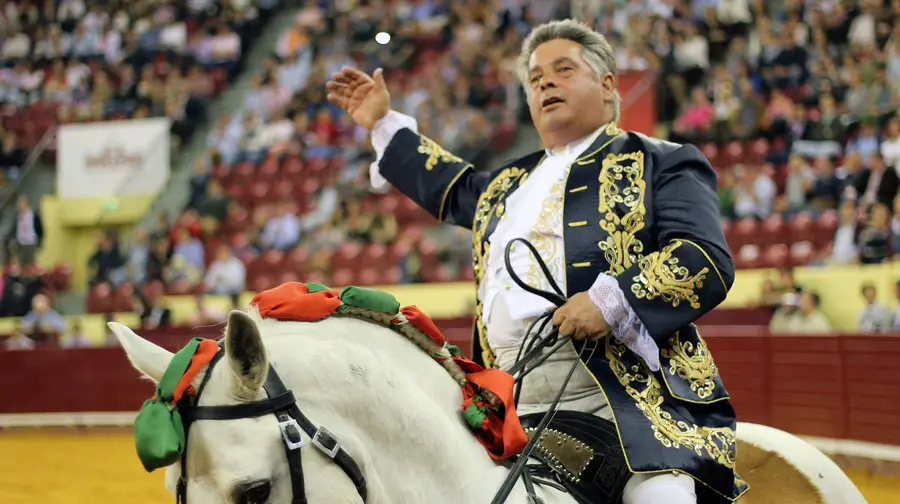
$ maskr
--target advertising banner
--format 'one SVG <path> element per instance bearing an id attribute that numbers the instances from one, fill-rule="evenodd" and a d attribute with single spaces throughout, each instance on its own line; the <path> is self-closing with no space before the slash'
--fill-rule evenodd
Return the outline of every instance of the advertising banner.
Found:
<path id="1" fill-rule="evenodd" d="M 62 199 L 88 198 L 156 193 L 162 189 L 168 178 L 170 167 L 170 121 L 165 118 L 60 125 L 58 130 L 57 163 L 57 194 Z"/>

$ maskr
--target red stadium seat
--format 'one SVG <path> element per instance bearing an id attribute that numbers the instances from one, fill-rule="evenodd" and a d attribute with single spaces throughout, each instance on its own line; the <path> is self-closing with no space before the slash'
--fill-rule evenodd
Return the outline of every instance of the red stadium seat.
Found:
<path id="1" fill-rule="evenodd" d="M 92 287 L 88 294 L 86 302 L 86 311 L 89 313 L 107 313 L 112 312 L 113 306 L 113 299 L 112 290 L 108 283 L 102 283 Z"/>
<path id="2" fill-rule="evenodd" d="M 725 145 L 723 149 L 722 155 L 720 155 L 720 163 L 725 166 L 731 166 L 745 161 L 745 152 L 743 144 L 738 141 L 732 141 Z"/>
<path id="3" fill-rule="evenodd" d="M 789 232 L 793 241 L 812 241 L 814 238 L 812 215 L 808 212 L 802 212 L 790 218 L 789 225 Z"/>
<path id="4" fill-rule="evenodd" d="M 804 266 L 809 264 L 812 260 L 814 256 L 815 248 L 814 244 L 808 241 L 799 241 L 791 244 L 790 249 L 790 255 L 792 266 Z"/>
<path id="5" fill-rule="evenodd" d="M 352 270 L 356 268 L 359 264 L 361 254 L 363 250 L 363 246 L 361 244 L 354 242 L 345 242 L 340 245 L 331 259 L 331 264 L 332 268 L 339 269 L 346 268 Z"/>
<path id="6" fill-rule="evenodd" d="M 260 164 L 258 168 L 258 172 L 259 176 L 267 178 L 271 178 L 275 176 L 279 171 L 279 167 L 278 160 L 272 157 L 268 157 Z"/>
<path id="7" fill-rule="evenodd" d="M 783 243 L 787 240 L 786 232 L 786 228 L 783 217 L 779 214 L 773 214 L 762 222 L 760 226 L 760 233 L 757 235 L 758 237 L 757 244 Z"/>
<path id="8" fill-rule="evenodd" d="M 782 268 L 788 266 L 790 262 L 790 254 L 787 245 L 783 244 L 774 244 L 769 246 L 763 251 L 762 260 L 762 266 L 772 268 Z"/>
<path id="9" fill-rule="evenodd" d="M 764 163 L 768 155 L 770 147 L 768 141 L 764 139 L 756 139 L 747 146 L 746 153 L 746 158 L 748 162 L 759 164 Z"/>
<path id="10" fill-rule="evenodd" d="M 308 250 L 302 247 L 296 247 L 289 252 L 284 258 L 283 267 L 286 271 L 291 271 L 299 273 L 306 271 L 308 258 Z"/>
<path id="11" fill-rule="evenodd" d="M 709 161 L 714 167 L 719 167 L 720 164 L 718 147 L 713 143 L 706 143 L 701 146 L 700 149 L 702 153 Z"/>
<path id="12" fill-rule="evenodd" d="M 269 181 L 259 180 L 252 185 L 248 194 L 247 195 L 247 201 L 255 203 L 270 199 L 271 186 Z"/>
<path id="13" fill-rule="evenodd" d="M 734 223 L 731 235 L 732 241 L 730 245 L 738 250 L 743 245 L 749 243 L 754 243 L 758 237 L 759 228 L 759 224 L 756 219 L 750 218 L 743 218 Z"/>
<path id="14" fill-rule="evenodd" d="M 116 288 L 113 294 L 113 304 L 112 309 L 116 312 L 129 312 L 133 310 L 134 306 L 133 294 L 134 294 L 133 286 L 129 283 L 126 283 Z"/>
<path id="15" fill-rule="evenodd" d="M 271 288 L 277 285 L 275 281 L 270 277 L 263 275 L 258 275 L 253 277 L 250 283 L 252 290 L 256 292 L 260 292 Z"/>
<path id="16" fill-rule="evenodd" d="M 378 270 L 371 267 L 364 267 L 358 271 L 355 282 L 359 285 L 366 286 L 370 286 L 380 284 L 381 280 Z"/>
<path id="17" fill-rule="evenodd" d="M 297 191 L 293 181 L 281 179 L 273 184 L 272 191 L 272 198 L 279 200 L 283 200 L 294 197 Z"/>
<path id="18" fill-rule="evenodd" d="M 212 169 L 212 177 L 223 182 L 227 181 L 231 175 L 231 168 L 224 164 L 217 164 Z"/>
<path id="19" fill-rule="evenodd" d="M 758 268 L 760 265 L 760 248 L 756 245 L 749 244 L 741 246 L 738 250 L 736 254 L 733 254 L 735 260 L 736 268 L 741 269 L 749 269 Z"/>
<path id="20" fill-rule="evenodd" d="M 839 224 L 839 218 L 837 210 L 826 210 L 819 215 L 815 222 L 813 232 L 813 240 L 816 245 L 821 247 L 832 241 Z"/>
<path id="21" fill-rule="evenodd" d="M 230 233 L 243 230 L 248 226 L 250 218 L 249 212 L 243 206 L 234 206 L 228 209 L 224 223 L 223 232 Z"/>
<path id="22" fill-rule="evenodd" d="M 356 280 L 353 270 L 346 268 L 342 268 L 334 271 L 331 276 L 330 285 L 333 287 L 343 287 L 354 284 Z"/>
<path id="23" fill-rule="evenodd" d="M 376 244 L 370 244 L 363 250 L 361 258 L 361 263 L 369 267 L 379 268 L 383 269 L 391 266 L 388 250 L 384 245 Z"/>
<path id="24" fill-rule="evenodd" d="M 291 156 L 286 158 L 281 167 L 280 172 L 283 178 L 296 181 L 298 180 L 303 170 L 304 166 L 299 157 L 295 156 Z"/>

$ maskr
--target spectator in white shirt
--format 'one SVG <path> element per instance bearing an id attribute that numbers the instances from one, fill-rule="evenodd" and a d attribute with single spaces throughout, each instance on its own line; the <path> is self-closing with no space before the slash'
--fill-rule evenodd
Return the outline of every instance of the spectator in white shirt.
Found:
<path id="1" fill-rule="evenodd" d="M 221 64 L 224 63 L 232 63 L 237 61 L 241 55 L 241 41 L 238 35 L 227 27 L 223 25 L 224 27 L 216 29 L 211 41 L 210 46 L 212 54 L 212 62 Z"/>
<path id="2" fill-rule="evenodd" d="M 849 31 L 847 37 L 853 46 L 860 47 L 867 47 L 875 45 L 876 32 L 875 19 L 872 6 L 863 1 L 860 7 L 862 12 L 850 23 Z"/>
<path id="3" fill-rule="evenodd" d="M 870 283 L 865 283 L 860 291 L 865 301 L 865 306 L 859 315 L 858 324 L 858 329 L 862 332 L 881 332 L 888 331 L 893 327 L 894 316 L 890 309 L 884 304 L 877 300 L 877 291 L 874 285 Z"/>
<path id="4" fill-rule="evenodd" d="M 761 171 L 758 166 L 752 164 L 743 166 L 739 165 L 734 168 L 738 176 L 738 183 L 733 190 L 735 215 L 739 218 L 752 217 L 763 219 L 769 216 L 772 212 L 774 202 L 777 192 L 777 188 L 773 180 L 766 174 Z"/>
<path id="5" fill-rule="evenodd" d="M 301 233 L 301 223 L 299 217 L 292 212 L 289 204 L 280 204 L 278 210 L 278 214 L 269 218 L 264 227 L 261 239 L 263 246 L 267 248 L 281 250 L 287 250 L 294 246 L 299 242 Z"/>
<path id="6" fill-rule="evenodd" d="M 859 251 L 856 240 L 858 227 L 857 212 L 855 202 L 850 199 L 841 204 L 839 216 L 840 220 L 838 227 L 835 232 L 831 250 L 828 260 L 829 264 L 843 265 L 854 264 L 858 262 L 858 257 Z"/>
<path id="7" fill-rule="evenodd" d="M 32 44 L 31 40 L 25 32 L 18 32 L 7 37 L 0 50 L 0 59 L 7 60 L 18 60 L 27 57 L 31 49 Z"/>
<path id="8" fill-rule="evenodd" d="M 888 124 L 887 131 L 887 138 L 883 140 L 880 147 L 880 151 L 886 165 L 895 169 L 900 176 L 900 121 L 894 117 Z"/>
<path id="9" fill-rule="evenodd" d="M 295 128 L 293 122 L 285 116 L 283 110 L 276 110 L 269 121 L 260 128 L 258 141 L 260 146 L 272 148 L 275 147 L 282 147 L 289 143 L 295 132 Z"/>
<path id="10" fill-rule="evenodd" d="M 178 53 L 183 52 L 187 46 L 187 29 L 185 23 L 181 22 L 174 22 L 166 25 L 160 30 L 159 41 L 161 47 Z"/>
<path id="11" fill-rule="evenodd" d="M 204 281 L 206 292 L 214 294 L 227 294 L 229 295 L 242 293 L 245 287 L 246 272 L 244 264 L 236 257 L 233 254 L 230 245 L 223 245 L 219 247 L 215 260 L 210 265 L 207 271 Z"/>
<path id="12" fill-rule="evenodd" d="M 45 294 L 36 294 L 32 300 L 32 310 L 25 315 L 21 320 L 21 327 L 23 332 L 27 334 L 60 335 L 65 331 L 65 320 L 58 312 L 51 307 L 50 299 Z"/>
<path id="13" fill-rule="evenodd" d="M 285 60 L 278 69 L 279 77 L 278 81 L 282 83 L 294 93 L 304 88 L 312 68 L 312 49 L 306 49 L 298 54 L 289 56 Z"/>
<path id="14" fill-rule="evenodd" d="M 674 53 L 675 58 L 680 67 L 685 69 L 696 68 L 705 69 L 709 68 L 709 48 L 707 39 L 698 33 L 696 29 L 693 25 L 687 25 L 681 43 L 676 45 Z"/>

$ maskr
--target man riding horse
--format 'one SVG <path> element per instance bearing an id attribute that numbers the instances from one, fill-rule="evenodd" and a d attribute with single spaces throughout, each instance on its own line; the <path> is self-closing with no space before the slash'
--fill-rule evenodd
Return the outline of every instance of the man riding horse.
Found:
<path id="1" fill-rule="evenodd" d="M 548 301 L 516 285 L 516 273 L 523 275 L 525 283 L 548 292 L 555 281 L 569 299 L 551 317 L 561 336 L 571 336 L 572 344 L 553 354 L 523 381 L 518 407 L 526 427 L 534 425 L 532 415 L 547 409 L 576 359 L 583 360 L 569 380 L 548 431 L 555 447 L 542 455 L 570 491 L 584 502 L 621 501 L 627 504 L 722 502 L 735 501 L 748 487 L 735 471 L 735 414 L 711 356 L 693 322 L 723 301 L 734 279 L 733 263 L 721 229 L 716 177 L 711 165 L 694 146 L 676 144 L 618 129 L 619 104 L 614 53 L 604 36 L 570 19 L 537 26 L 524 42 L 518 68 L 533 121 L 545 148 L 516 160 L 493 172 L 480 171 L 418 132 L 415 119 L 391 110 L 389 94 L 380 68 L 371 76 L 350 67 L 334 74 L 327 86 L 329 99 L 371 132 L 378 160 L 371 166 L 371 182 L 377 189 L 392 184 L 441 221 L 472 229 L 477 290 L 475 353 L 486 364 L 509 370 L 515 363 L 528 325 L 548 310 Z M 518 237 L 528 240 L 547 264 L 547 276 L 527 247 L 512 243 L 508 261 L 503 261 L 507 244 Z M 591 344 L 597 351 L 583 352 Z"/>

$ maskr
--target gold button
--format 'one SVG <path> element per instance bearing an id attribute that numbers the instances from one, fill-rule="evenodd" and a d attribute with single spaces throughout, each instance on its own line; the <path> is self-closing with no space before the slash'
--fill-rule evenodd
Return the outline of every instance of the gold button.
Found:
<path id="1" fill-rule="evenodd" d="M 511 284 L 507 283 L 504 287 L 506 290 L 510 290 L 511 288 Z"/>

